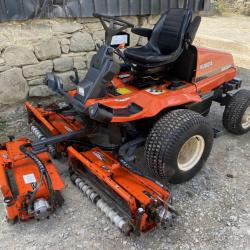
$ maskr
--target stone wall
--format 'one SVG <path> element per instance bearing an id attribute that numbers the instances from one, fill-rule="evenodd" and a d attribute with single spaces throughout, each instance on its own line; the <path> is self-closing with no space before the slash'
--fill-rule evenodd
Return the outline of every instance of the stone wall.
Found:
<path id="1" fill-rule="evenodd" d="M 220 1 L 223 6 L 227 9 L 232 12 L 246 15 L 250 16 L 250 1 L 248 0 L 212 0 L 215 1 Z"/>
<path id="2" fill-rule="evenodd" d="M 239 12 L 242 14 L 249 16 L 250 16 L 250 1 L 248 0 L 236 0 L 238 1 L 234 1 L 234 8 Z"/>
<path id="3" fill-rule="evenodd" d="M 86 72 L 91 59 L 96 49 L 96 44 L 102 42 L 104 38 L 104 33 L 101 23 L 96 18 L 83 18 L 72 20 L 65 19 L 49 20 L 34 20 L 30 21 L 1 23 L 0 28 L 0 104 L 10 104 L 25 100 L 31 97 L 46 97 L 54 94 L 47 88 L 44 82 L 44 78 L 47 73 L 53 71 L 63 79 L 67 90 L 71 89 L 75 86 L 70 83 L 69 77 L 73 74 L 73 68 L 78 68 L 80 77 L 83 78 Z M 158 16 L 142 17 L 137 17 L 125 17 L 125 19 L 135 24 L 150 27 L 158 20 Z M 135 46 L 146 41 L 133 34 L 131 36 L 131 46 Z"/>

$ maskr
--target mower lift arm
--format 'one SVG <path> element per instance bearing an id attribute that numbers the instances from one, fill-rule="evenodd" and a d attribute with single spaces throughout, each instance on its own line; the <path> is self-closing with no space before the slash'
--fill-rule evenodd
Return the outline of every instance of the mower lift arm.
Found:
<path id="1" fill-rule="evenodd" d="M 61 142 L 66 142 L 64 141 L 70 140 L 81 137 L 87 134 L 89 129 L 85 128 L 78 131 L 70 132 L 70 133 L 52 137 L 45 140 L 41 140 L 33 143 L 31 144 L 32 150 L 33 153 L 36 154 L 47 151 L 47 146 L 49 145 L 53 145 L 57 144 Z"/>

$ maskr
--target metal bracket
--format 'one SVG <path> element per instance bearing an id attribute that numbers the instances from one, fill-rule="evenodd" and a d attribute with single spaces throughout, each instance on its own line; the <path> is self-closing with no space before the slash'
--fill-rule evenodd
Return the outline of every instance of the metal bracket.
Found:
<path id="1" fill-rule="evenodd" d="M 139 147 L 145 144 L 145 138 L 141 137 L 139 137 L 134 140 L 130 141 L 127 143 L 121 146 L 119 150 L 119 156 L 123 158 L 126 161 L 131 162 L 135 160 L 135 150 Z"/>
<path id="2" fill-rule="evenodd" d="M 73 69 L 75 76 L 76 77 L 70 76 L 70 80 L 75 84 L 78 85 L 80 81 L 79 82 L 79 77 L 78 70 L 75 68 Z"/>

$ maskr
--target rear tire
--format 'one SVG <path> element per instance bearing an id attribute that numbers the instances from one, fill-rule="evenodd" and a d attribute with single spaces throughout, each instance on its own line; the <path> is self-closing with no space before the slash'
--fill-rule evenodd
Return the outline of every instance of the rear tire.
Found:
<path id="1" fill-rule="evenodd" d="M 226 129 L 231 133 L 241 135 L 247 133 L 250 129 L 250 91 L 246 90 L 241 90 L 234 94 L 228 104 L 226 105 L 225 110 L 223 116 L 223 124 Z"/>
<path id="2" fill-rule="evenodd" d="M 187 181 L 196 175 L 197 173 L 203 166 L 210 154 L 213 143 L 213 131 L 207 119 L 195 112 L 188 110 L 176 110 L 170 112 L 162 117 L 155 125 L 148 136 L 145 148 L 145 154 L 148 167 L 153 171 L 154 175 L 160 178 L 165 179 L 172 183 L 181 183 Z"/>

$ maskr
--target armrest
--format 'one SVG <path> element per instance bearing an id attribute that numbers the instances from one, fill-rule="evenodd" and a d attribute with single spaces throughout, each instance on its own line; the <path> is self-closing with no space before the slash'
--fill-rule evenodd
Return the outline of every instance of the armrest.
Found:
<path id="1" fill-rule="evenodd" d="M 152 34 L 153 30 L 148 28 L 132 28 L 131 32 L 132 31 L 135 35 L 136 34 L 140 36 L 147 37 L 149 39 L 150 39 Z"/>

